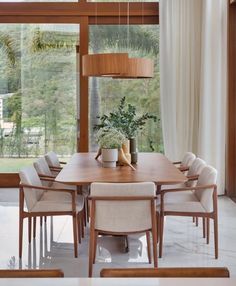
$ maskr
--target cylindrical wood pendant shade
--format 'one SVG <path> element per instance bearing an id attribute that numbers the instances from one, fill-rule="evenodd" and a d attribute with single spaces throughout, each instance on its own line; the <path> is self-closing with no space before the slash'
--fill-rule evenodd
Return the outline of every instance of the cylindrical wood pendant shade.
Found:
<path id="1" fill-rule="evenodd" d="M 114 79 L 135 79 L 148 78 L 152 78 L 154 73 L 154 64 L 152 60 L 151 59 L 139 58 L 129 58 L 128 61 L 128 69 L 127 73 L 123 74 L 124 75 L 113 76 Z"/>
<path id="2" fill-rule="evenodd" d="M 127 73 L 128 67 L 128 53 L 109 53 L 105 54 L 98 54 L 84 55 L 82 58 L 82 72 L 83 76 L 110 77 L 122 75 L 126 73 Z"/>

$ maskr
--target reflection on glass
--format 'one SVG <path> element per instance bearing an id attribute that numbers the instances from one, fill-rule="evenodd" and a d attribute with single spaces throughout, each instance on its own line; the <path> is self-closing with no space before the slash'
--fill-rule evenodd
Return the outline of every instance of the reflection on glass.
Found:
<path id="1" fill-rule="evenodd" d="M 141 79 L 131 80 L 123 79 L 99 78 L 93 77 L 89 78 L 90 88 L 90 150 L 94 152 L 97 148 L 93 126 L 98 123 L 98 116 L 112 111 L 119 103 L 122 97 L 126 97 L 127 102 L 136 106 L 139 114 L 149 113 L 157 116 L 159 122 L 149 121 L 138 135 L 138 150 L 150 152 L 163 152 L 162 133 L 160 121 L 160 100 L 159 57 L 159 25 L 148 26 L 144 25 L 135 25 L 125 26 L 119 25 L 115 26 L 109 25 L 90 26 L 90 53 L 115 52 L 121 52 L 128 51 L 130 57 L 145 57 L 154 59 L 155 69 L 155 74 L 153 79 Z"/>
<path id="2" fill-rule="evenodd" d="M 55 150 L 59 155 L 66 156 L 71 154 L 75 151 L 76 143 L 76 46 L 78 39 L 79 25 L 64 25 L 44 24 L 38 25 L 30 24 L 8 25 L 1 24 L 0 29 L 0 125 L 0 155 L 6 171 L 16 171 L 15 169 L 32 162 L 32 159 L 26 160 L 22 158 L 30 158 L 39 156 L 44 154 L 49 150 Z M 21 158 L 19 162 L 11 158 Z"/>

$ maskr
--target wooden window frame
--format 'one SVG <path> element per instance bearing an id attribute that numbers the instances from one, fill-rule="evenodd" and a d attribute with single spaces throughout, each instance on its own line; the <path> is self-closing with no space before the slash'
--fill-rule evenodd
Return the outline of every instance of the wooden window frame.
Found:
<path id="1" fill-rule="evenodd" d="M 159 24 L 159 2 L 119 2 L 88 2 L 82 0 L 79 2 L 11 2 L 0 2 L 0 23 L 10 23 L 14 24 L 27 23 L 32 24 L 37 23 L 80 24 L 80 39 L 79 55 L 80 69 L 81 71 L 82 56 L 88 53 L 89 37 L 89 25 L 124 25 L 128 24 L 147 25 Z M 88 152 L 89 148 L 89 100 L 88 77 L 83 77 L 80 72 L 79 80 L 80 82 L 77 94 L 77 100 L 79 108 L 78 112 L 80 118 L 77 122 L 78 127 L 77 144 L 77 152 Z M 0 173 L 0 187 L 18 187 L 19 179 L 18 173 Z"/>

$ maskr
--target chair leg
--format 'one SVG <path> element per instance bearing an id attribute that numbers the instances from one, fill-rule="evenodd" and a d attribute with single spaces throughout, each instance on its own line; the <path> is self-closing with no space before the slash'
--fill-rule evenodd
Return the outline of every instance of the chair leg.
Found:
<path id="1" fill-rule="evenodd" d="M 206 222 L 207 226 L 206 229 L 207 227 L 206 241 L 207 244 L 209 244 L 210 236 L 210 219 L 208 218 L 206 218 Z"/>
<path id="2" fill-rule="evenodd" d="M 203 238 L 207 237 L 206 236 L 206 228 L 205 217 L 202 217 L 202 222 L 203 234 Z"/>
<path id="3" fill-rule="evenodd" d="M 84 222 L 83 213 L 81 213 L 81 233 L 83 239 L 84 237 Z"/>
<path id="4" fill-rule="evenodd" d="M 89 250 L 89 277 L 92 277 L 93 266 L 94 252 L 94 248 L 95 242 L 94 244 L 95 236 L 95 232 L 94 230 L 90 228 L 90 235 Z"/>
<path id="5" fill-rule="evenodd" d="M 36 227 L 37 217 L 34 217 L 33 220 L 33 238 L 37 237 L 36 236 Z"/>
<path id="6" fill-rule="evenodd" d="M 85 228 L 87 226 L 87 222 L 86 213 L 86 207 L 84 206 L 83 212 L 84 226 Z"/>
<path id="7" fill-rule="evenodd" d="M 90 213 L 89 207 L 89 203 L 87 198 L 86 200 L 86 208 L 87 212 L 86 213 L 87 217 L 87 221 L 89 224 L 89 218 L 90 214 L 89 211 Z"/>
<path id="8" fill-rule="evenodd" d="M 41 215 L 40 220 L 40 225 L 42 228 L 43 221 L 43 217 Z"/>
<path id="9" fill-rule="evenodd" d="M 195 222 L 195 217 L 192 217 L 193 221 L 194 224 Z"/>
<path id="10" fill-rule="evenodd" d="M 160 235 L 159 250 L 159 258 L 163 257 L 162 256 L 163 244 L 164 228 L 164 216 L 162 215 L 159 216 L 160 231 Z"/>
<path id="11" fill-rule="evenodd" d="M 31 243 L 31 221 L 32 221 L 31 217 L 28 217 L 28 242 Z"/>
<path id="12" fill-rule="evenodd" d="M 22 256 L 22 249 L 23 233 L 23 218 L 21 214 L 20 213 L 19 224 L 19 257 L 21 260 Z"/>
<path id="13" fill-rule="evenodd" d="M 216 214 L 214 217 L 214 236 L 215 252 L 215 259 L 218 259 L 218 219 Z"/>
<path id="14" fill-rule="evenodd" d="M 44 218 L 45 224 L 47 221 L 47 216 L 45 216 Z"/>
<path id="15" fill-rule="evenodd" d="M 198 217 L 196 217 L 196 227 L 198 227 Z"/>
<path id="16" fill-rule="evenodd" d="M 95 264 L 96 256 L 97 243 L 98 233 L 99 232 L 95 231 L 94 241 L 93 254 L 93 264 Z"/>
<path id="17" fill-rule="evenodd" d="M 74 244 L 74 255 L 76 259 L 78 256 L 78 249 L 77 234 L 77 217 L 75 213 L 72 217 L 73 223 L 73 228 Z"/>
<path id="18" fill-rule="evenodd" d="M 79 243 L 81 243 L 81 217 L 79 213 L 78 212 L 77 219 L 77 224 L 78 238 Z"/>
<path id="19" fill-rule="evenodd" d="M 146 235 L 147 247 L 147 251 L 149 264 L 153 263 L 152 262 L 151 251 L 150 236 L 150 232 L 148 231 L 146 231 Z"/>

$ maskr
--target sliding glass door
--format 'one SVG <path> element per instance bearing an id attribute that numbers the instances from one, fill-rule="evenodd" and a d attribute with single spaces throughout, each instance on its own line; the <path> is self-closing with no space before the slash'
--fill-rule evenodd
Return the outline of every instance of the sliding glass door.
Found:
<path id="1" fill-rule="evenodd" d="M 68 157 L 76 151 L 77 120 L 76 93 L 78 89 L 76 88 L 77 80 L 77 65 L 76 46 L 78 45 L 79 33 L 79 24 L 0 24 L 0 155 L 1 157 L 0 172 L 17 172 L 22 166 L 31 162 L 37 157 L 44 154 L 49 150 L 53 150 L 61 156 Z"/>

